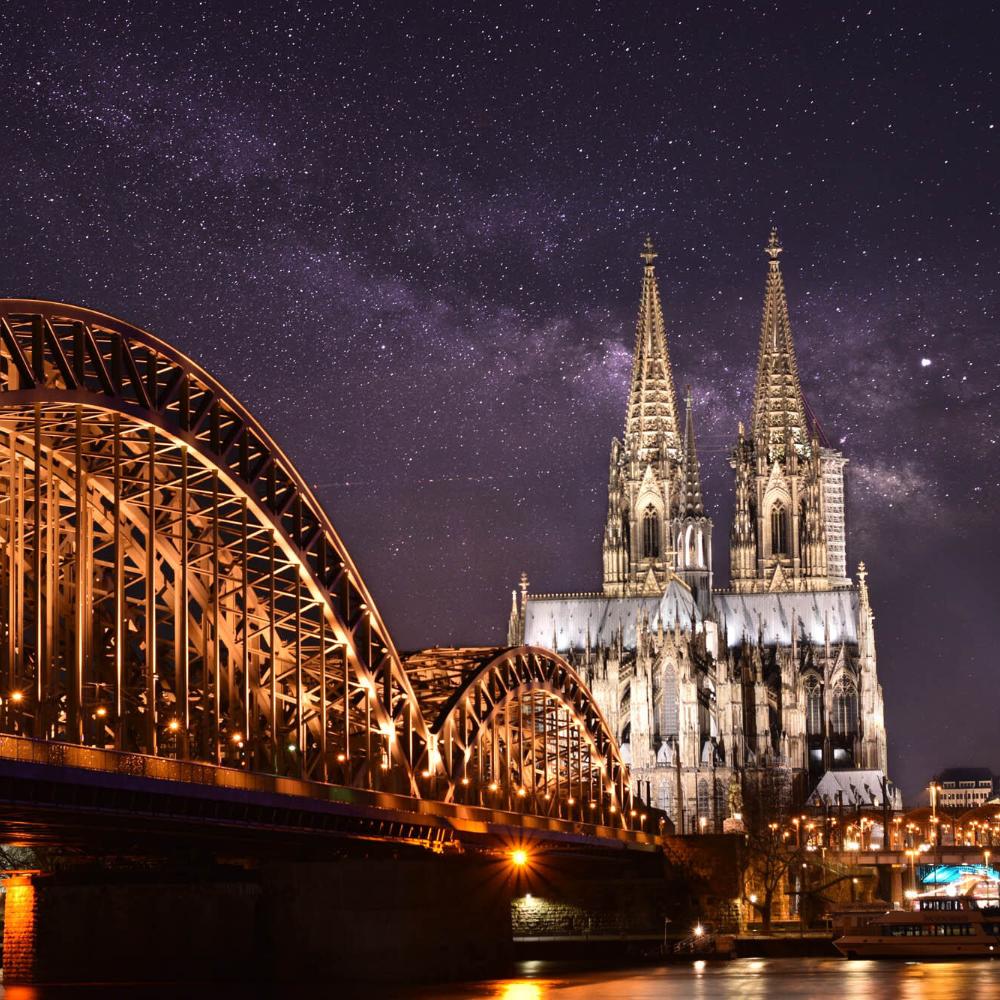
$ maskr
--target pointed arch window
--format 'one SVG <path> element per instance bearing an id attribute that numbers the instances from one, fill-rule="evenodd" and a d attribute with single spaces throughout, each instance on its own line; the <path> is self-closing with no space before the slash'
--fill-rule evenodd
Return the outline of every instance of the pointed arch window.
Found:
<path id="1" fill-rule="evenodd" d="M 697 786 L 697 810 L 699 819 L 703 817 L 707 821 L 712 819 L 711 810 L 711 801 L 708 784 L 706 779 L 699 779 Z"/>
<path id="2" fill-rule="evenodd" d="M 841 736 L 852 736 L 858 731 L 858 699 L 857 690 L 853 682 L 845 677 L 841 677 L 835 688 L 832 704 L 832 724 L 834 732 Z"/>
<path id="3" fill-rule="evenodd" d="M 643 515 L 643 558 L 660 558 L 660 523 L 658 514 L 654 506 L 650 503 Z"/>
<path id="4" fill-rule="evenodd" d="M 772 506 L 771 517 L 771 549 L 773 555 L 788 555 L 788 544 L 787 515 L 784 505 L 779 501 Z"/>
<path id="5" fill-rule="evenodd" d="M 822 731 L 823 720 L 822 697 L 822 688 L 818 678 L 812 676 L 807 679 L 805 685 L 807 734 L 812 735 L 820 735 Z"/>

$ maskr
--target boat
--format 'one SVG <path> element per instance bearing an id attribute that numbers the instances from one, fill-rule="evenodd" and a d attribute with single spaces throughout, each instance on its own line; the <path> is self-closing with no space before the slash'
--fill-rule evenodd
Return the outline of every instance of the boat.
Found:
<path id="1" fill-rule="evenodd" d="M 834 940 L 834 947 L 849 959 L 866 958 L 952 959 L 966 957 L 1000 957 L 1000 908 L 982 909 L 973 896 L 942 897 L 917 898 L 914 908 L 906 910 L 890 910 L 874 916 L 848 933 Z"/>

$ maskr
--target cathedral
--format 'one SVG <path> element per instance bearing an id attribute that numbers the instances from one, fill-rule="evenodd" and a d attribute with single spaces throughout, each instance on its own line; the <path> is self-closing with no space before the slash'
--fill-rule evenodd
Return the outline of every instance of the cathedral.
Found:
<path id="1" fill-rule="evenodd" d="M 531 594 L 525 574 L 512 602 L 508 641 L 552 648 L 568 659 L 586 680 L 620 742 L 642 796 L 670 815 L 678 832 L 719 831 L 739 820 L 741 790 L 754 775 L 776 770 L 793 801 L 803 802 L 826 775 L 881 804 L 887 763 L 882 691 L 878 680 L 870 594 L 863 562 L 853 580 L 847 575 L 844 455 L 829 446 L 807 408 L 798 374 L 776 231 L 765 248 L 767 267 L 753 403 L 747 424 L 740 422 L 730 460 L 734 475 L 735 507 L 730 533 L 730 587 L 714 587 L 712 567 L 713 523 L 703 497 L 691 394 L 685 393 L 682 416 L 676 395 L 651 241 L 646 240 L 632 374 L 622 439 L 611 442 L 607 517 L 602 543 L 603 589 L 599 594 Z"/>

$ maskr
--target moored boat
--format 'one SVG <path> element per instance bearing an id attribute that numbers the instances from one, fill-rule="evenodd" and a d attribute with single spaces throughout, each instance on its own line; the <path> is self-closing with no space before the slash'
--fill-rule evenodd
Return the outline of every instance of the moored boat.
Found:
<path id="1" fill-rule="evenodd" d="M 888 911 L 870 918 L 867 922 L 834 941 L 834 946 L 848 958 L 947 958 L 1000 956 L 1000 908 L 981 909 L 973 897 L 930 897 L 918 899 L 913 909 Z"/>

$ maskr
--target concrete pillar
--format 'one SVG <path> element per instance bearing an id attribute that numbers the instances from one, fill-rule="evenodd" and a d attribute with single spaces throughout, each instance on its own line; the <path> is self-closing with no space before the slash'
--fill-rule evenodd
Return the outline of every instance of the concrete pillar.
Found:
<path id="1" fill-rule="evenodd" d="M 901 907 L 904 901 L 903 878 L 903 868 L 900 866 L 893 865 L 891 869 L 891 901 L 894 908 Z"/>

